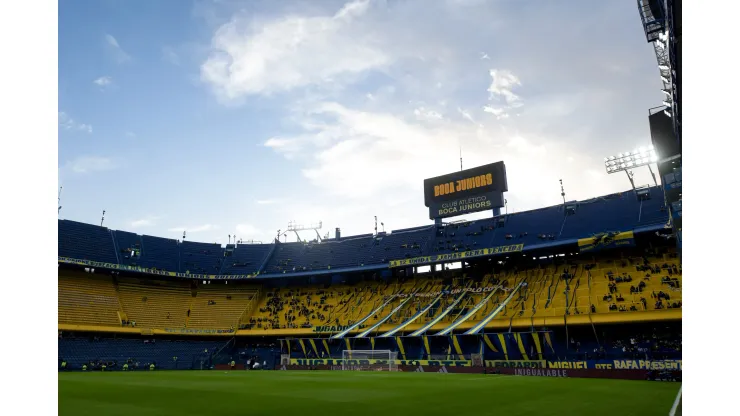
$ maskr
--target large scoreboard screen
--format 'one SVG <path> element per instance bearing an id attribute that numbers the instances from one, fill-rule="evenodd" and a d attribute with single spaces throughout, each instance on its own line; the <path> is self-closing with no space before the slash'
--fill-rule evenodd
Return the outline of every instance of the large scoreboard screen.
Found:
<path id="1" fill-rule="evenodd" d="M 503 192 L 508 191 L 505 166 L 502 161 L 424 180 L 424 190 L 425 204 L 430 210 L 430 219 L 448 217 L 502 207 L 504 205 Z"/>

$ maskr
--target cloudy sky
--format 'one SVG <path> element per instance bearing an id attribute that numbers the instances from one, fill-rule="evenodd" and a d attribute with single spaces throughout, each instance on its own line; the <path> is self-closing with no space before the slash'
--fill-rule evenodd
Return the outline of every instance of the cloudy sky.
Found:
<path id="1" fill-rule="evenodd" d="M 626 176 L 605 174 L 602 157 L 649 144 L 648 109 L 661 104 L 660 81 L 654 53 L 645 39 L 634 1 L 461 0 L 249 1 L 215 0 L 60 0 L 59 13 L 59 181 L 63 189 L 61 218 L 99 223 L 102 209 L 106 209 L 106 226 L 144 234 L 179 237 L 186 228 L 189 240 L 227 243 L 228 234 L 267 242 L 291 220 L 307 223 L 323 221 L 323 233 L 341 226 L 344 235 L 372 232 L 374 214 L 390 230 L 431 223 L 423 203 L 422 179 L 458 170 L 460 148 L 465 168 L 503 160 L 507 166 L 509 213 L 561 202 L 558 179 L 563 179 L 568 199 L 583 199 L 629 188 Z M 637 185 L 650 183 L 649 172 L 636 172 Z"/>

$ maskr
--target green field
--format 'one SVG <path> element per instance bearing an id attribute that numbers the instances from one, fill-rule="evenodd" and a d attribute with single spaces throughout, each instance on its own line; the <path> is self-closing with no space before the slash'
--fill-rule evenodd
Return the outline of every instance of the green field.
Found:
<path id="1" fill-rule="evenodd" d="M 679 383 L 616 380 L 527 377 L 467 374 L 354 372 L 246 371 L 164 371 L 158 372 L 60 373 L 58 381 L 59 415 L 124 415 L 129 416 L 170 415 L 176 416 L 199 415 L 227 416 L 246 415 L 294 416 L 328 415 L 335 416 L 371 415 L 375 416 L 412 415 L 478 416 L 485 415 L 584 415 L 610 416 L 667 415 L 679 389 Z"/>

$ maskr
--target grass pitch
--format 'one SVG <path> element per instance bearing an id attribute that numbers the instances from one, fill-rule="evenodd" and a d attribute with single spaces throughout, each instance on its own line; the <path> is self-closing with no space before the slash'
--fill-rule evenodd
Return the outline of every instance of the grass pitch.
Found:
<path id="1" fill-rule="evenodd" d="M 422 415 L 426 416 L 537 415 L 610 416 L 667 415 L 679 390 L 679 384 L 663 382 L 461 374 L 316 371 L 311 372 L 293 371 L 162 371 L 154 372 L 60 373 L 58 380 L 59 415 L 124 415 L 128 416 L 169 415 L 175 416 L 294 415 L 305 416 L 320 415 L 363 416 Z"/>

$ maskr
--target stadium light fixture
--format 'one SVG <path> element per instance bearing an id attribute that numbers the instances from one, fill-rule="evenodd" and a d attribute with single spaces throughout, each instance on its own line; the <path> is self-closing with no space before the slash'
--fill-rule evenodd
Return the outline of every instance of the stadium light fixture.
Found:
<path id="1" fill-rule="evenodd" d="M 642 146 L 632 151 L 620 153 L 616 156 L 609 156 L 604 158 L 606 172 L 609 174 L 625 171 L 634 189 L 632 170 L 644 166 L 648 166 L 652 175 L 652 170 L 649 165 L 658 161 L 658 157 L 652 144 L 648 146 Z M 653 173 L 653 178 L 657 185 L 657 181 Z"/>

